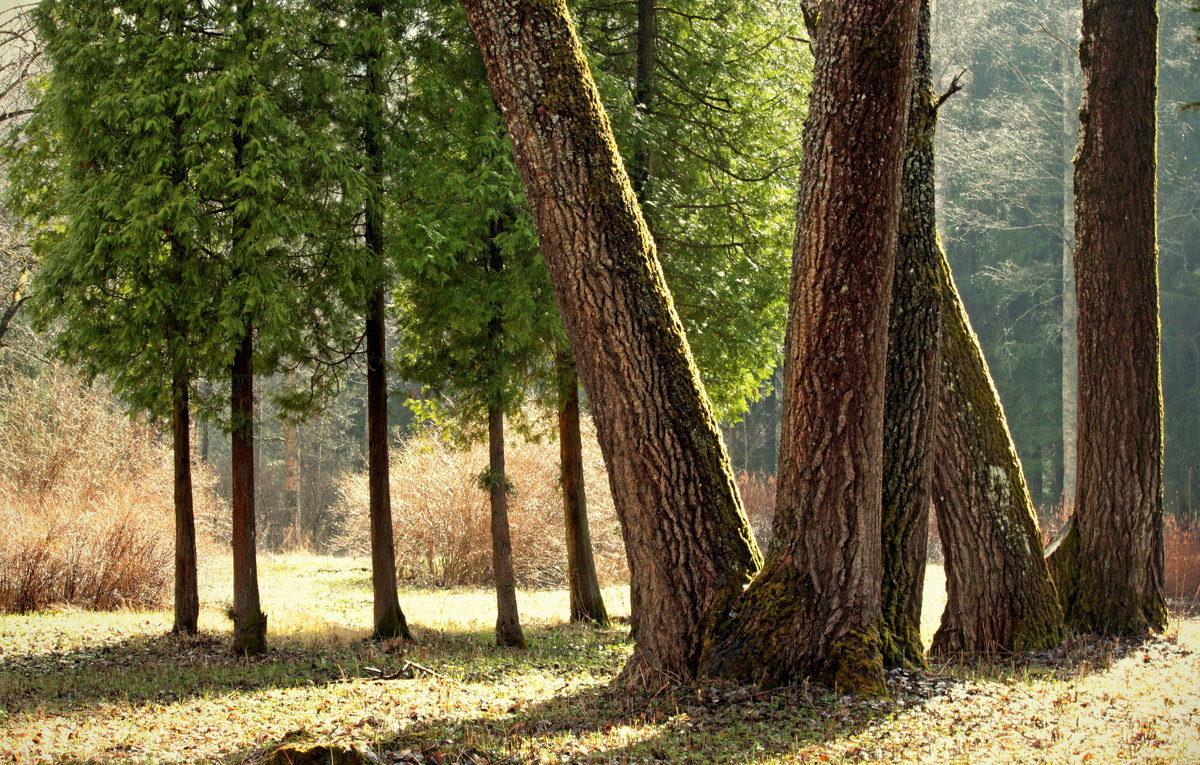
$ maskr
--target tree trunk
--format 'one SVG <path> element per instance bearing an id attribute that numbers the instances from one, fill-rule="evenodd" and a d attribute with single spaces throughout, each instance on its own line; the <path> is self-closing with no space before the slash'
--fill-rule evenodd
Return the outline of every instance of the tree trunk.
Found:
<path id="1" fill-rule="evenodd" d="M 399 603 L 396 578 L 394 539 L 390 500 L 387 387 L 385 352 L 385 293 L 379 287 L 371 296 L 366 328 L 369 442 L 368 461 L 369 509 L 371 543 L 374 628 L 373 637 L 377 639 L 400 638 L 411 640 L 412 636 Z"/>
<path id="2" fill-rule="evenodd" d="M 1062 502 L 1070 504 L 1074 502 L 1076 487 L 1076 476 L 1078 408 L 1078 358 L 1077 313 L 1074 270 L 1074 245 L 1075 203 L 1072 170 L 1072 160 L 1078 139 L 1078 130 L 1072 105 L 1071 86 L 1075 78 L 1072 52 L 1064 46 L 1061 56 L 1062 65 L 1063 139 L 1063 170 L 1062 301 L 1062 426 L 1063 440 Z"/>
<path id="3" fill-rule="evenodd" d="M 256 566 L 256 529 L 254 491 L 254 422 L 253 329 L 247 325 L 233 360 L 231 374 L 232 535 L 234 602 L 233 606 L 234 638 L 233 646 L 236 653 L 255 654 L 266 651 L 266 615 L 261 611 Z"/>
<path id="4" fill-rule="evenodd" d="M 412 637 L 399 603 L 396 579 L 395 552 L 390 501 L 388 422 L 389 418 L 386 361 L 386 292 L 382 279 L 370 296 L 366 323 L 368 410 L 368 478 L 374 612 L 374 637 L 379 639 L 400 637 L 409 641 Z M 366 245 L 377 268 L 384 270 L 387 257 L 387 245 L 383 229 L 384 115 L 386 60 L 376 48 L 366 56 L 368 111 L 364 132 L 364 147 L 371 174 L 371 187 L 367 202 L 365 232 Z M 375 0 L 367 4 L 366 12 L 381 33 L 383 23 L 383 4 Z"/>
<path id="5" fill-rule="evenodd" d="M 175 609 L 173 631 L 190 634 L 197 633 L 199 608 L 196 545 L 191 468 L 188 380 L 184 374 L 176 372 L 172 381 L 173 399 L 172 422 L 174 461 L 175 559 L 174 605 Z"/>
<path id="6" fill-rule="evenodd" d="M 981 350 L 950 275 L 948 263 L 939 253 L 937 284 L 942 311 L 942 342 L 933 483 L 936 517 L 945 557 L 947 604 L 929 653 L 942 656 L 1051 648 L 1060 642 L 1064 633 L 1056 592 L 1040 552 L 1040 533 L 1019 460 Z"/>
<path id="7" fill-rule="evenodd" d="M 638 643 L 619 681 L 652 685 L 695 676 L 709 614 L 722 611 L 740 593 L 759 560 L 716 425 L 655 254 L 655 250 L 613 141 L 612 133 L 563 0 L 465 0 L 488 69 L 490 81 L 508 127 L 579 375 L 587 390 L 633 567 L 631 587 L 639 616 Z"/>
<path id="8" fill-rule="evenodd" d="M 1081 630 L 1113 635 L 1138 635 L 1165 628 L 1167 613 L 1163 594 L 1162 483 L 1162 405 L 1155 207 L 1157 33 L 1158 21 L 1156 0 L 1109 3 L 1085 0 L 1079 54 L 1084 77 L 1080 144 L 1075 166 L 1076 230 L 1075 270 L 1078 312 L 1079 376 L 1078 476 L 1073 533 L 1078 535 L 1076 559 L 1054 564 L 1076 568 L 1075 587 L 1064 587 L 1062 595 L 1069 624 Z M 1075 545 L 1058 546 L 1059 556 L 1068 553 Z"/>
<path id="9" fill-rule="evenodd" d="M 937 114 L 932 86 L 929 2 L 925 0 L 920 7 L 915 65 L 901 193 L 899 235 L 889 321 L 884 432 L 884 470 L 882 504 L 882 577 L 881 586 L 883 659 L 886 667 L 925 667 L 920 631 L 931 492 L 933 430 L 936 410 L 940 315 L 935 276 L 940 255 L 936 230 L 934 173 L 934 138 Z"/>
<path id="10" fill-rule="evenodd" d="M 914 61 L 918 2 L 849 1 L 824 5 L 817 32 L 813 93 L 805 129 L 785 360 L 784 409 L 774 537 L 766 565 L 718 629 L 707 669 L 712 673 L 775 686 L 810 676 L 849 691 L 873 694 L 885 692 L 881 651 L 881 499 L 883 476 L 884 385 L 888 336 L 888 317 L 898 233 L 900 188 Z"/>
<path id="11" fill-rule="evenodd" d="M 294 544 L 299 544 L 302 537 L 299 498 L 299 457 L 297 424 L 291 417 L 285 417 L 282 424 L 284 444 L 284 497 L 286 509 L 292 520 L 291 536 Z"/>
<path id="12" fill-rule="evenodd" d="M 570 622 L 591 622 L 601 626 L 608 626 L 608 618 L 597 577 L 588 522 L 584 477 L 577 376 L 568 353 L 556 352 L 559 436 L 562 491 L 563 495 L 570 596 Z"/>
<path id="13" fill-rule="evenodd" d="M 637 38 L 634 95 L 635 106 L 641 115 L 644 124 L 653 102 L 654 94 L 653 78 L 655 66 L 655 50 L 657 39 L 657 10 L 655 0 L 637 0 Z M 651 176 L 652 152 L 653 148 L 646 136 L 640 136 L 635 144 L 630 171 L 632 185 L 640 204 L 644 205 L 647 184 Z"/>
<path id="14" fill-rule="evenodd" d="M 526 644 L 520 624 L 515 589 L 515 576 L 512 559 L 512 550 L 507 510 L 507 480 L 505 470 L 504 424 L 503 412 L 499 404 L 492 404 L 488 409 L 489 455 L 489 480 L 493 566 L 497 598 L 498 613 L 496 627 L 496 641 L 498 646 L 507 647 L 526 648 Z"/>

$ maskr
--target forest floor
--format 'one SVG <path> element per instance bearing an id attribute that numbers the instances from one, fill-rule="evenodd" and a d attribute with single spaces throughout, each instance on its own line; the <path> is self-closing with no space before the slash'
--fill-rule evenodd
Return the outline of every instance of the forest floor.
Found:
<path id="1" fill-rule="evenodd" d="M 308 748 L 311 762 L 446 763 L 533 763 L 1018 762 L 1023 763 L 1200 762 L 1200 618 L 1178 612 L 1165 635 L 1139 642 L 1070 640 L 1056 652 L 889 675 L 889 699 L 854 699 L 811 684 L 771 691 L 725 685 L 670 687 L 645 695 L 611 691 L 609 684 L 631 649 L 624 623 L 602 630 L 568 625 L 565 591 L 518 593 L 529 650 L 501 650 L 491 644 L 495 600 L 488 590 L 402 591 L 402 604 L 417 635 L 415 644 L 368 642 L 371 584 L 366 561 L 289 555 L 263 558 L 259 570 L 272 647 L 264 657 L 248 659 L 231 656 L 224 612 L 228 562 L 216 562 L 203 574 L 201 634 L 188 638 L 170 636 L 170 613 L 61 611 L 28 616 L 0 615 L 0 762 L 283 762 Z M 926 630 L 931 633 L 945 597 L 940 568 L 933 568 L 927 588 Z M 628 614 L 627 590 L 612 588 L 605 592 L 611 612 Z"/>

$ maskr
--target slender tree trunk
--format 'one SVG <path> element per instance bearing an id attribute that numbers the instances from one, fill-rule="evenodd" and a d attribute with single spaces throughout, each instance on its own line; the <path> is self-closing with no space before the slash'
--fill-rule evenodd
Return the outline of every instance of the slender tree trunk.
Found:
<path id="1" fill-rule="evenodd" d="M 1062 295 L 1063 304 L 1062 335 L 1062 398 L 1063 466 L 1062 501 L 1073 505 L 1076 489 L 1076 476 L 1078 408 L 1078 356 L 1077 315 L 1074 268 L 1074 245 L 1075 205 L 1072 161 L 1078 139 L 1078 131 L 1075 112 L 1072 108 L 1071 87 L 1075 76 L 1073 56 L 1064 45 L 1061 56 L 1062 66 L 1063 138 L 1063 169 L 1062 186 L 1063 190 Z"/>
<path id="2" fill-rule="evenodd" d="M 741 680 L 781 685 L 809 675 L 850 691 L 875 694 L 885 691 L 881 651 L 881 498 L 883 478 L 884 389 L 890 300 L 898 235 L 900 187 L 914 63 L 918 2 L 849 1 L 824 5 L 817 33 L 813 93 L 805 129 L 785 360 L 784 410 L 774 539 L 765 567 L 717 630 L 707 670 Z"/>
<path id="3" fill-rule="evenodd" d="M 515 576 L 512 559 L 512 549 L 507 510 L 507 482 L 505 470 L 504 421 L 502 408 L 497 404 L 489 405 L 489 472 L 493 566 L 497 598 L 498 614 L 496 628 L 497 646 L 525 648 L 526 644 L 520 624 L 517 605 Z"/>
<path id="4" fill-rule="evenodd" d="M 1059 582 L 1069 624 L 1081 630 L 1116 635 L 1138 635 L 1165 628 L 1167 613 L 1163 594 L 1162 483 L 1162 401 L 1155 206 L 1157 38 L 1158 17 L 1156 0 L 1131 0 L 1121 3 L 1084 0 L 1080 56 L 1085 82 L 1080 110 L 1081 140 L 1075 166 L 1076 230 L 1075 272 L 1078 310 L 1079 421 L 1075 521 L 1067 536 L 1077 537 L 1055 548 L 1055 572 L 1073 571 Z"/>
<path id="5" fill-rule="evenodd" d="M 256 654 L 266 651 L 266 615 L 261 611 L 256 567 L 256 528 L 254 490 L 254 417 L 253 330 L 247 325 L 232 363 L 231 404 L 232 521 L 234 650 L 239 653 Z"/>
<path id="6" fill-rule="evenodd" d="M 184 374 L 177 372 L 172 379 L 173 401 L 172 423 L 174 460 L 175 558 L 174 619 L 173 631 L 190 634 L 197 633 L 199 608 L 196 545 L 191 467 L 188 389 L 189 381 Z"/>
<path id="7" fill-rule="evenodd" d="M 389 422 L 386 361 L 386 291 L 382 280 L 370 296 L 366 326 L 367 356 L 369 506 L 374 606 L 374 638 L 412 638 L 399 602 L 396 579 L 395 553 L 390 498 L 388 426 Z M 364 130 L 364 146 L 371 173 L 371 187 L 366 212 L 365 240 L 377 268 L 383 272 L 387 257 L 387 245 L 383 228 L 384 123 L 386 60 L 378 48 L 366 57 L 368 115 Z M 382 35 L 383 3 L 372 0 L 366 10 L 378 32 Z"/>
<path id="8" fill-rule="evenodd" d="M 394 538 L 390 501 L 387 386 L 385 360 L 385 297 L 383 288 L 378 288 L 371 297 L 366 329 L 367 351 L 368 418 L 370 434 L 368 462 L 369 505 L 374 613 L 374 637 L 380 639 L 400 637 L 406 639 L 412 638 L 399 602 L 396 578 Z"/>
<path id="9" fill-rule="evenodd" d="M 299 544 L 302 534 L 299 499 L 299 456 L 297 423 L 288 416 L 282 422 L 284 443 L 284 497 L 286 509 L 292 520 L 291 534 L 295 544 Z"/>
<path id="10" fill-rule="evenodd" d="M 601 626 L 608 626 L 608 618 L 598 582 L 589 529 L 584 478 L 578 387 L 577 377 L 568 353 L 556 352 L 555 357 L 557 373 L 558 417 L 562 491 L 563 495 L 570 596 L 570 622 L 591 622 Z"/>
<path id="11" fill-rule="evenodd" d="M 580 378 L 587 389 L 632 567 L 632 598 L 638 605 L 638 642 L 619 682 L 660 686 L 665 681 L 695 676 L 710 614 L 722 611 L 738 595 L 758 565 L 758 557 L 717 428 L 655 254 L 655 249 L 613 141 L 612 133 L 563 0 L 466 0 L 465 4 L 488 68 L 489 78 L 508 127 Z"/>
<path id="12" fill-rule="evenodd" d="M 921 3 L 918 23 L 915 66 L 901 194 L 899 236 L 889 322 L 884 433 L 884 471 L 882 505 L 882 633 L 884 666 L 926 666 L 920 632 L 931 492 L 933 438 L 940 339 L 940 309 L 936 286 L 936 272 L 940 256 L 936 230 L 933 145 L 937 114 L 934 101 L 930 39 L 930 10 L 928 0 Z"/>
<path id="13" fill-rule="evenodd" d="M 940 627 L 929 651 L 938 656 L 1043 649 L 1057 645 L 1065 634 L 1056 592 L 1040 554 L 1040 531 L 1016 452 L 985 361 L 951 277 L 947 261 L 940 254 L 937 275 L 942 315 L 942 347 L 934 461 L 933 492 L 939 533 L 944 550 L 948 600 Z"/>
<path id="14" fill-rule="evenodd" d="M 653 104 L 654 90 L 655 51 L 657 40 L 657 9 L 655 0 L 637 0 L 637 10 L 636 65 L 634 91 L 635 105 L 644 122 Z M 636 143 L 633 154 L 630 173 L 632 185 L 639 202 L 644 205 L 647 184 L 651 176 L 653 146 L 643 135 Z"/>

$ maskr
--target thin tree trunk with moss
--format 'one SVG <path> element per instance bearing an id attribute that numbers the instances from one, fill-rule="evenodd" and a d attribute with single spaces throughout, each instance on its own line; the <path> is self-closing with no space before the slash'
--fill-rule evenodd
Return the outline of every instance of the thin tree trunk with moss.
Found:
<path id="1" fill-rule="evenodd" d="M 489 432 L 489 460 L 488 479 L 491 513 L 492 554 L 498 613 L 496 627 L 496 641 L 498 646 L 506 647 L 525 648 L 526 644 L 520 624 L 515 590 L 516 586 L 507 509 L 507 481 L 505 469 L 504 426 L 503 409 L 496 403 L 489 406 L 488 414 Z"/>
<path id="2" fill-rule="evenodd" d="M 382 278 L 369 297 L 366 325 L 369 517 L 370 521 L 374 626 L 373 638 L 413 638 L 399 603 L 396 578 L 395 550 L 390 499 L 389 454 L 389 418 L 386 359 L 386 291 Z M 363 133 L 364 147 L 370 173 L 370 186 L 366 208 L 365 241 L 376 268 L 384 273 L 388 248 L 383 228 L 384 118 L 387 62 L 382 53 L 383 38 L 377 37 L 372 40 L 378 44 L 365 55 L 366 80 L 368 103 Z M 383 25 L 384 8 L 382 2 L 373 0 L 367 4 L 366 13 L 380 32 Z"/>
<path id="3" fill-rule="evenodd" d="M 236 653 L 257 654 L 266 651 L 266 617 L 260 606 L 256 558 L 256 527 L 254 493 L 254 422 L 253 329 L 247 325 L 234 357 L 231 370 L 232 544 L 234 597 L 233 608 L 234 633 L 233 646 Z"/>
<path id="4" fill-rule="evenodd" d="M 930 649 L 931 655 L 947 656 L 1054 648 L 1064 636 L 1061 608 L 1040 549 L 1040 533 L 1024 477 L 990 373 L 943 256 L 938 257 L 937 285 L 942 311 L 942 346 L 934 460 L 933 489 L 937 523 L 945 557 L 947 605 Z"/>
<path id="5" fill-rule="evenodd" d="M 1153 0 L 1113 3 L 1085 0 L 1079 55 L 1085 82 L 1080 112 L 1081 140 L 1075 167 L 1076 223 L 1075 271 L 1078 313 L 1079 388 L 1078 471 L 1074 522 L 1062 543 L 1051 553 L 1063 584 L 1061 593 L 1069 623 L 1077 629 L 1109 635 L 1139 635 L 1165 628 L 1167 614 L 1163 591 L 1163 489 L 1162 485 L 1163 423 L 1155 204 L 1158 4 Z"/>
<path id="6" fill-rule="evenodd" d="M 556 352 L 555 357 L 557 376 L 558 410 L 558 430 L 560 450 L 561 480 L 564 507 L 570 600 L 570 622 L 594 622 L 599 626 L 607 626 L 609 620 L 602 598 L 595 565 L 588 521 L 581 436 L 578 379 L 568 353 Z"/>
<path id="7" fill-rule="evenodd" d="M 848 691 L 872 694 L 885 693 L 881 648 L 881 500 L 883 477 L 884 390 L 890 301 L 898 234 L 900 190 L 914 61 L 918 2 L 850 1 L 827 5 L 818 27 L 813 93 L 805 129 L 785 357 L 784 409 L 774 537 L 764 569 L 718 625 L 707 667 L 710 674 L 780 686 L 810 676 Z"/>
<path id="8" fill-rule="evenodd" d="M 184 374 L 176 371 L 172 381 L 173 402 L 172 413 L 172 426 L 174 462 L 175 563 L 173 632 L 192 634 L 197 633 L 199 609 L 196 544 L 190 450 L 189 381 Z"/>
<path id="9" fill-rule="evenodd" d="M 637 645 L 619 681 L 653 685 L 696 675 L 706 627 L 712 613 L 723 611 L 751 577 L 759 560 L 720 436 L 655 254 L 655 248 L 615 146 L 611 130 L 563 0 L 466 0 L 465 4 L 484 57 L 492 87 L 510 134 L 579 375 L 589 396 L 617 510 L 621 517 L 633 567 L 632 586 L 640 617 Z"/>
<path id="10" fill-rule="evenodd" d="M 934 172 L 934 138 L 937 114 L 932 85 L 929 1 L 922 0 L 918 24 L 916 55 L 901 192 L 899 236 L 889 322 L 884 433 L 884 471 L 882 505 L 882 642 L 885 667 L 925 667 L 920 631 L 929 517 L 940 320 L 936 281 L 939 253 L 936 230 Z"/>

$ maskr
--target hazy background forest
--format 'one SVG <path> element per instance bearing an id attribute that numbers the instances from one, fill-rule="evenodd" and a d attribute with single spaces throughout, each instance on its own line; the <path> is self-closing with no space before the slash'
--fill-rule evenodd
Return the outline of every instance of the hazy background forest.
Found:
<path id="1" fill-rule="evenodd" d="M 1072 42 L 1078 35 L 1079 11 L 1074 3 L 1046 0 L 939 0 L 934 7 L 934 85 L 944 91 L 958 75 L 963 88 L 941 107 L 937 138 L 940 234 L 1001 396 L 1032 494 L 1045 522 L 1064 517 L 1063 338 L 1072 318 L 1061 297 L 1073 245 L 1071 173 L 1081 75 Z M 1195 519 L 1200 472 L 1200 111 L 1179 108 L 1200 96 L 1194 16 L 1185 0 L 1162 0 L 1161 12 L 1158 195 L 1165 415 L 1166 512 L 1185 528 Z M 35 335 L 22 304 L 37 268 L 11 214 L 5 214 L 2 278 L 8 301 L 0 355 L 3 499 L 12 508 L 29 501 L 44 506 L 68 489 L 54 484 L 58 475 L 120 431 L 113 466 L 138 438 L 167 447 L 168 428 L 151 420 L 119 426 L 122 403 L 106 398 L 104 377 L 85 390 L 74 373 L 53 363 L 53 331 Z M 740 191 L 739 201 L 759 216 L 757 241 L 746 247 L 765 263 L 748 288 L 760 313 L 738 318 L 748 358 L 730 362 L 705 349 L 721 346 L 721 326 L 708 327 L 688 315 L 737 304 L 741 294 L 707 296 L 684 267 L 666 267 L 722 418 L 726 442 L 757 530 L 768 535 L 780 409 L 770 360 L 779 356 L 790 250 L 795 165 L 778 159 L 765 199 Z M 354 530 L 362 511 L 366 452 L 365 371 L 355 361 L 324 408 L 298 416 L 285 414 L 274 402 L 289 380 L 283 373 L 257 379 L 256 501 L 263 548 L 364 553 L 365 538 Z M 411 394 L 424 414 L 445 410 L 448 399 L 393 376 L 391 405 L 397 539 L 412 537 L 412 558 L 426 541 L 407 480 L 422 480 L 432 468 L 416 459 L 434 448 L 406 400 Z M 607 6 L 577 2 L 580 25 L 627 157 L 635 157 L 657 128 L 638 128 L 623 81 L 631 62 L 615 46 Z M 678 187 L 653 190 L 667 253 L 699 251 L 724 235 L 710 220 L 677 212 L 706 194 L 704 172 L 676 178 Z M 778 158 L 797 145 L 802 108 L 802 83 L 768 70 L 744 73 L 772 104 L 801 105 L 781 125 L 763 126 L 749 117 L 730 131 L 761 154 Z M 209 499 L 203 521 L 217 538 L 226 533 L 230 450 L 227 432 L 200 407 L 193 441 Z M 603 466 L 593 445 L 589 455 L 589 482 L 601 568 L 618 577 L 622 568 L 616 519 L 603 500 Z M 446 449 L 460 482 L 441 499 L 425 499 L 450 517 L 484 516 L 484 496 L 470 496 L 473 456 Z M 540 469 L 548 487 L 556 480 L 550 419 L 533 385 L 525 434 L 535 439 L 527 470 Z M 556 500 L 518 489 L 513 534 L 560 521 Z M 162 498 L 163 524 L 169 523 L 169 461 L 162 461 L 137 489 Z M 403 360 L 423 340 L 400 319 L 389 330 L 392 353 Z M 79 453 L 37 451 L 54 428 L 75 428 Z M 562 564 L 534 563 L 518 572 L 524 583 L 561 583 Z M 664 57 L 683 67 L 696 52 L 671 49 Z M 22 107 L 22 84 L 6 94 L 10 114 Z M 720 31 L 709 26 L 704 41 L 735 47 Z M 93 479 L 123 475 L 119 469 L 92 468 Z M 452 176 L 462 169 L 435 167 L 424 172 Z M 71 421 L 80 412 L 95 412 L 89 425 Z M 416 562 L 400 562 L 414 576 Z"/>

